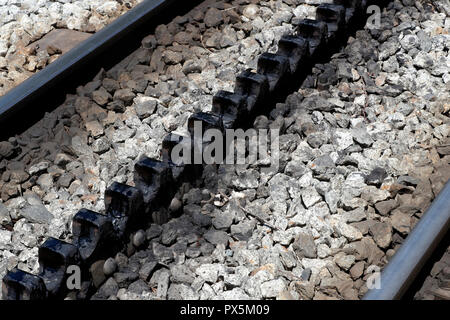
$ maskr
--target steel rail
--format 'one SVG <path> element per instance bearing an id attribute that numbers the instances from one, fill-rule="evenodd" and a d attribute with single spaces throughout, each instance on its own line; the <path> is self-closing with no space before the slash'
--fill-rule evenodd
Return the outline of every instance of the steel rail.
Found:
<path id="1" fill-rule="evenodd" d="M 117 19 L 113 22 L 90 37 L 52 63 L 17 86 L 0 98 L 0 136 L 5 137 L 10 133 L 9 128 L 14 131 L 14 127 L 17 126 L 16 119 L 29 120 L 31 112 L 35 112 L 39 109 L 44 109 L 46 102 L 42 97 L 46 94 L 58 94 L 50 91 L 69 78 L 74 77 L 77 73 L 81 73 L 88 63 L 109 51 L 112 47 L 125 38 L 129 36 L 139 28 L 150 20 L 155 18 L 159 15 L 172 4 L 178 1 L 172 0 L 144 0 L 143 2 Z"/>
<path id="2" fill-rule="evenodd" d="M 450 222 L 450 181 L 448 181 L 440 193 L 420 220 L 397 252 L 381 273 L 381 279 L 379 289 L 370 289 L 363 298 L 363 300 L 397 300 L 403 297 L 427 261 L 449 230 Z"/>

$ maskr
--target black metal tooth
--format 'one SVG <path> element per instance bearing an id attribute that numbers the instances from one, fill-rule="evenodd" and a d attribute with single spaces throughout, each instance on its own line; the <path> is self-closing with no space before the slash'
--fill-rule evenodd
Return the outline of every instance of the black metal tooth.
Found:
<path id="1" fill-rule="evenodd" d="M 162 144 L 162 157 L 163 161 L 169 164 L 171 168 L 172 174 L 174 181 L 181 181 L 187 168 L 183 161 L 183 150 L 190 150 L 192 141 L 190 137 L 179 135 L 174 133 L 170 133 L 163 139 Z M 180 157 L 177 159 L 172 159 L 172 151 L 177 145 L 181 145 L 181 149 L 178 155 Z M 183 149 L 183 145 L 186 146 Z"/>
<path id="2" fill-rule="evenodd" d="M 249 68 L 241 73 L 236 77 L 236 81 L 234 91 L 236 93 L 246 97 L 247 103 L 246 101 L 247 113 L 252 114 L 255 110 L 255 106 L 261 104 L 265 99 L 269 90 L 269 85 L 268 78 L 264 75 L 252 72 Z"/>
<path id="3" fill-rule="evenodd" d="M 184 142 L 182 141 L 188 138 L 174 133 L 170 133 L 163 139 L 162 144 L 162 150 L 161 152 L 163 161 L 170 163 L 174 163 L 171 156 L 173 148 L 177 145 Z"/>
<path id="4" fill-rule="evenodd" d="M 344 7 L 340 5 L 330 4 L 322 4 L 317 8 L 316 15 L 316 19 L 323 21 L 327 23 L 328 35 L 328 39 L 333 39 L 337 36 L 337 32 L 342 29 L 343 26 L 345 26 L 345 12 L 346 12 Z"/>
<path id="5" fill-rule="evenodd" d="M 135 165 L 135 172 L 134 181 L 136 186 L 142 193 L 144 202 L 146 207 L 157 198 L 159 200 L 163 200 L 173 194 L 174 181 L 170 164 L 166 162 L 163 162 L 146 157 L 142 157 Z M 163 193 L 160 193 L 161 189 L 165 189 Z"/>
<path id="6" fill-rule="evenodd" d="M 276 54 L 265 52 L 259 57 L 258 62 L 257 73 L 267 76 L 269 83 L 269 88 L 270 92 L 276 91 L 284 78 L 286 74 L 289 70 L 289 63 L 288 59 L 284 56 Z"/>
<path id="7" fill-rule="evenodd" d="M 249 115 L 248 114 L 246 104 L 246 100 L 241 94 L 221 90 L 213 97 L 212 108 L 212 112 L 221 115 L 222 121 L 224 128 L 233 128 L 239 118 L 242 120 Z"/>
<path id="8" fill-rule="evenodd" d="M 328 32 L 327 24 L 325 22 L 309 19 L 305 19 L 301 21 L 297 27 L 297 31 L 298 35 L 306 39 L 308 42 L 310 52 L 308 53 L 312 56 L 322 49 L 326 44 Z"/>
<path id="9" fill-rule="evenodd" d="M 194 127 L 196 122 L 200 122 L 202 126 L 202 135 L 206 130 L 211 129 L 217 129 L 223 132 L 224 128 L 220 115 L 212 113 L 198 112 L 195 113 L 189 117 L 188 122 L 188 130 L 192 138 L 193 136 L 194 138 Z"/>
<path id="10" fill-rule="evenodd" d="M 61 288 L 61 286 L 66 278 L 66 270 L 69 265 L 79 264 L 79 257 L 78 248 L 74 245 L 51 237 L 44 242 L 40 247 L 38 252 L 40 267 L 40 277 L 43 279 L 48 292 L 52 295 L 57 295 Z"/>
<path id="11" fill-rule="evenodd" d="M 3 300 L 42 300 L 47 298 L 47 293 L 44 281 L 41 277 L 32 274 L 15 268 L 5 275 L 2 282 L 2 296 Z"/>
<path id="12" fill-rule="evenodd" d="M 105 244 L 111 237 L 112 230 L 113 228 L 111 219 L 108 217 L 87 209 L 81 209 L 73 218 L 72 226 L 73 242 L 78 248 L 80 256 L 83 261 L 89 260 L 93 260 L 103 248 Z"/>
<path id="13" fill-rule="evenodd" d="M 128 228 L 128 227 L 132 222 L 137 221 L 143 208 L 143 196 L 140 190 L 134 187 L 123 184 L 122 183 L 114 182 L 105 192 L 105 206 L 107 214 L 111 217 L 115 234 L 120 240 Z"/>
<path id="14" fill-rule="evenodd" d="M 283 55 L 289 59 L 289 63 L 290 71 L 293 75 L 296 71 L 297 72 L 299 64 L 308 54 L 308 42 L 304 38 L 292 35 L 284 35 L 279 41 L 277 54 Z"/>

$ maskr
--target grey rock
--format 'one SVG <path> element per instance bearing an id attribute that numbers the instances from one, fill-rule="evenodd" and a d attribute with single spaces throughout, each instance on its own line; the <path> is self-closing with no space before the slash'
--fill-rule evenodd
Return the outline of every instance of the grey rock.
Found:
<path id="1" fill-rule="evenodd" d="M 118 252 L 115 257 L 114 259 L 118 266 L 119 270 L 123 270 L 127 268 L 128 264 L 128 257 L 124 254 L 120 252 Z"/>
<path id="2" fill-rule="evenodd" d="M 312 97 L 308 97 L 303 100 L 302 105 L 303 106 L 308 110 L 313 111 L 327 111 L 327 112 L 331 111 L 335 108 L 334 107 L 329 101 L 324 98 L 320 96 L 310 96 Z"/>
<path id="3" fill-rule="evenodd" d="M 75 178 L 75 177 L 72 173 L 68 172 L 65 172 L 58 178 L 57 183 L 58 185 L 65 188 L 69 188 L 70 185 Z"/>
<path id="4" fill-rule="evenodd" d="M 334 172 L 335 165 L 333 161 L 330 156 L 328 154 L 317 157 L 312 163 L 313 164 L 311 169 L 313 170 L 314 174 L 319 175 L 323 175 L 328 174 Z"/>
<path id="5" fill-rule="evenodd" d="M 313 236 L 310 235 L 303 232 L 300 232 L 294 241 L 293 245 L 292 245 L 295 252 L 298 257 L 301 258 L 305 257 L 306 258 L 316 258 L 317 256 L 317 248 L 315 244 Z"/>
<path id="6" fill-rule="evenodd" d="M 385 60 L 396 53 L 400 48 L 400 46 L 397 40 L 393 36 L 390 40 L 382 43 L 379 48 L 379 59 L 381 60 Z"/>
<path id="7" fill-rule="evenodd" d="M 202 67 L 200 63 L 198 61 L 192 60 L 187 60 L 183 65 L 183 66 L 182 70 L 184 74 L 199 73 L 202 71 Z"/>
<path id="8" fill-rule="evenodd" d="M 414 67 L 415 66 L 423 69 L 432 68 L 434 64 L 434 62 L 431 56 L 428 54 L 424 52 L 419 52 L 413 60 Z"/>
<path id="9" fill-rule="evenodd" d="M 119 289 L 119 287 L 114 278 L 109 278 L 100 288 L 98 293 L 103 297 L 110 298 L 108 297 L 114 296 L 116 295 Z"/>
<path id="10" fill-rule="evenodd" d="M 20 211 L 20 215 L 29 221 L 44 224 L 49 224 L 54 217 L 46 208 L 45 206 L 41 205 L 34 205 L 26 207 Z"/>
<path id="11" fill-rule="evenodd" d="M 302 197 L 303 202 L 307 209 L 311 207 L 320 201 L 322 201 L 322 197 L 319 194 L 314 187 L 307 187 L 307 188 L 303 190 L 301 195 Z"/>
<path id="12" fill-rule="evenodd" d="M 128 290 L 130 292 L 138 295 L 142 295 L 143 292 L 150 292 L 151 290 L 146 282 L 141 279 L 138 279 L 138 280 L 134 282 L 129 285 Z"/>
<path id="13" fill-rule="evenodd" d="M 329 139 L 328 135 L 323 132 L 316 132 L 312 133 L 307 136 L 307 141 L 309 145 L 313 148 L 320 148 L 322 145 L 327 143 Z"/>
<path id="14" fill-rule="evenodd" d="M 209 242 L 214 245 L 222 244 L 226 246 L 228 245 L 229 238 L 226 232 L 218 230 L 211 229 L 206 233 L 204 234 L 204 238 Z"/>
<path id="15" fill-rule="evenodd" d="M 101 137 L 93 142 L 92 147 L 93 152 L 97 153 L 98 154 L 102 154 L 109 150 L 110 148 L 110 143 L 108 139 L 104 137 Z"/>
<path id="16" fill-rule="evenodd" d="M 123 142 L 128 139 L 132 137 L 133 137 L 136 132 L 136 130 L 137 129 L 133 128 L 124 127 L 115 131 L 114 132 L 112 138 L 112 142 L 117 143 Z"/>
<path id="17" fill-rule="evenodd" d="M 153 242 L 152 245 L 152 249 L 155 256 L 158 260 L 159 262 L 166 263 L 172 262 L 174 258 L 172 250 L 171 250 L 165 246 L 155 242 Z"/>
<path id="18" fill-rule="evenodd" d="M 31 175 L 33 175 L 41 173 L 45 171 L 49 168 L 50 164 L 50 162 L 46 161 L 42 161 L 32 166 L 28 169 L 28 173 Z M 55 164 L 57 164 L 55 159 Z"/>
<path id="19" fill-rule="evenodd" d="M 215 27 L 219 25 L 223 22 L 223 19 L 222 12 L 215 8 L 211 8 L 209 9 L 208 9 L 205 15 L 204 20 L 205 23 L 208 28 L 213 27 Z"/>
<path id="20" fill-rule="evenodd" d="M 286 251 L 283 249 L 281 250 L 280 251 L 280 258 L 282 263 L 287 270 L 291 270 L 293 268 L 297 265 L 297 258 L 294 253 L 293 251 Z"/>
<path id="21" fill-rule="evenodd" d="M 339 252 L 334 258 L 335 263 L 344 270 L 347 271 L 350 269 L 355 262 L 356 259 L 355 256 L 351 255 L 347 255 L 344 253 L 343 252 Z"/>
<path id="22" fill-rule="evenodd" d="M 193 223 L 201 227 L 207 227 L 211 225 L 211 217 L 207 215 L 200 212 L 195 212 L 192 216 Z"/>
<path id="23" fill-rule="evenodd" d="M 105 276 L 111 276 L 117 269 L 117 264 L 114 258 L 108 258 L 104 263 L 103 268 L 103 272 Z"/>
<path id="24" fill-rule="evenodd" d="M 195 274 L 185 265 L 175 265 L 170 268 L 171 276 L 171 282 L 174 283 L 183 283 L 190 284 L 194 282 L 195 278 Z"/>
<path id="25" fill-rule="evenodd" d="M 371 136 L 368 134 L 366 129 L 364 128 L 356 128 L 352 130 L 353 139 L 359 144 L 364 147 L 370 147 L 373 143 L 374 142 Z"/>
<path id="26" fill-rule="evenodd" d="M 144 231 L 145 230 L 140 230 L 136 232 L 133 237 L 133 244 L 135 247 L 139 247 L 143 245 L 146 239 L 146 235 Z"/>
<path id="27" fill-rule="evenodd" d="M 156 267 L 158 265 L 156 261 L 149 261 L 151 262 L 144 263 L 139 271 L 139 275 L 140 279 L 145 280 L 143 281 L 148 281 Z"/>
<path id="28" fill-rule="evenodd" d="M 232 224 L 235 217 L 235 213 L 229 210 L 228 210 L 224 212 L 220 211 L 216 211 L 214 218 L 212 219 L 212 223 L 215 229 L 222 230 L 227 230 Z"/>
<path id="29" fill-rule="evenodd" d="M 89 155 L 93 152 L 91 150 L 84 139 L 82 137 L 78 136 L 74 136 L 71 141 L 71 147 L 73 150 L 77 155 Z"/>
<path id="30" fill-rule="evenodd" d="M 359 222 L 365 219 L 367 216 L 365 211 L 364 208 L 360 207 L 350 211 L 348 211 L 342 214 L 343 219 L 348 223 L 355 222 Z"/>
<path id="31" fill-rule="evenodd" d="M 303 270 L 301 276 L 302 280 L 307 281 L 309 281 L 310 277 L 311 277 L 312 271 L 310 268 L 307 268 Z"/>
<path id="32" fill-rule="evenodd" d="M 386 177 L 387 177 L 387 173 L 385 169 L 379 167 L 375 167 L 370 173 L 370 174 L 365 177 L 365 180 L 366 184 L 371 185 L 380 186 L 383 182 Z"/>
<path id="33" fill-rule="evenodd" d="M 163 272 L 159 273 L 159 275 L 157 283 L 157 297 L 162 298 L 166 298 L 168 292 L 170 280 L 170 274 L 168 271 L 164 270 Z"/>
<path id="34" fill-rule="evenodd" d="M 232 225 L 231 228 L 231 235 L 239 240 L 244 241 L 248 241 L 252 235 L 255 225 L 253 222 L 245 221 L 246 222 L 241 222 L 236 225 Z"/>
<path id="35" fill-rule="evenodd" d="M 395 209 L 392 214 L 391 217 L 391 221 L 393 228 L 399 232 L 400 233 L 404 235 L 408 234 L 411 230 L 411 218 L 409 215 L 402 212 L 398 209 Z"/>
<path id="36" fill-rule="evenodd" d="M 169 209 L 170 212 L 176 212 L 182 208 L 182 203 L 178 198 L 174 197 L 171 202 L 168 209 Z"/>
<path id="37" fill-rule="evenodd" d="M 114 100 L 120 100 L 127 104 L 131 103 L 135 97 L 135 95 L 132 90 L 127 88 L 128 89 L 120 89 L 114 92 Z"/>
<path id="38" fill-rule="evenodd" d="M 294 159 L 287 163 L 285 170 L 285 173 L 290 176 L 297 179 L 302 177 L 303 175 L 306 171 L 306 167 L 300 159 Z"/>
<path id="39" fill-rule="evenodd" d="M 53 177 L 49 174 L 43 174 L 38 178 L 37 183 L 44 191 L 47 191 L 53 187 Z"/>
<path id="40" fill-rule="evenodd" d="M 189 258 L 196 258 L 200 256 L 201 254 L 202 253 L 200 248 L 194 247 L 188 247 L 186 251 L 186 256 Z"/>
<path id="41" fill-rule="evenodd" d="M 162 227 L 156 224 L 152 224 L 146 231 L 146 236 L 147 240 L 150 240 L 157 237 L 161 235 L 162 231 Z"/>
<path id="42" fill-rule="evenodd" d="M 212 244 L 208 242 L 203 242 L 201 246 L 200 247 L 200 251 L 204 256 L 208 256 L 212 254 L 215 248 L 216 247 Z"/>
<path id="43" fill-rule="evenodd" d="M 369 232 L 373 237 L 373 238 L 379 247 L 384 248 L 388 248 L 392 240 L 392 227 L 390 223 L 384 222 L 375 222 L 369 225 Z"/>
<path id="44" fill-rule="evenodd" d="M 380 201 L 382 202 L 377 202 L 375 205 L 376 210 L 382 215 L 384 216 L 388 215 L 391 211 L 397 207 L 398 205 L 397 201 L 393 199 L 389 199 L 391 200 Z"/>
<path id="45" fill-rule="evenodd" d="M 120 288 L 126 287 L 139 278 L 139 275 L 135 272 L 127 271 L 125 272 L 118 272 L 114 273 L 114 279 Z"/>
<path id="46" fill-rule="evenodd" d="M 100 260 L 95 262 L 91 265 L 91 266 L 89 270 L 95 287 L 98 288 L 103 284 L 106 279 L 106 277 L 103 271 L 103 267 L 105 262 L 104 260 Z"/>
<path id="47" fill-rule="evenodd" d="M 163 227 L 162 232 L 161 243 L 168 246 L 173 244 L 176 240 L 177 236 L 177 232 L 175 228 L 174 228 L 172 224 L 165 224 Z"/>
<path id="48" fill-rule="evenodd" d="M 420 182 L 420 180 L 416 178 L 409 176 L 401 176 L 397 179 L 397 183 L 408 186 L 411 186 L 416 187 Z"/>

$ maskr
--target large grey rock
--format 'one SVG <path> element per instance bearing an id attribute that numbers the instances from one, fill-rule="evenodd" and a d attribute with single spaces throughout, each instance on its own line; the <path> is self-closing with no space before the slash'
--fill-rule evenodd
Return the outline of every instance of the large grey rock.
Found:
<path id="1" fill-rule="evenodd" d="M 216 245 L 221 244 L 228 245 L 229 238 L 226 232 L 222 231 L 214 230 L 215 229 L 210 229 L 204 236 L 205 239 L 212 244 Z"/>
<path id="2" fill-rule="evenodd" d="M 391 242 L 392 238 L 392 226 L 387 222 L 377 222 L 370 224 L 369 229 L 370 234 L 374 237 L 373 238 L 379 247 L 383 248 L 388 248 Z"/>
<path id="3" fill-rule="evenodd" d="M 144 264 L 143 264 L 139 271 L 139 276 L 142 280 L 147 281 L 151 276 L 157 265 L 157 262 L 155 261 L 151 261 Z"/>
<path id="4" fill-rule="evenodd" d="M 252 236 L 255 225 L 255 223 L 247 221 L 244 221 L 232 226 L 231 227 L 231 235 L 236 238 L 242 241 L 248 241 L 248 239 Z"/>
<path id="5" fill-rule="evenodd" d="M 44 224 L 49 224 L 54 217 L 46 208 L 45 206 L 41 205 L 34 205 L 26 207 L 20 211 L 20 215 L 29 221 Z"/>
<path id="6" fill-rule="evenodd" d="M 191 284 L 195 279 L 195 274 L 185 265 L 175 265 L 170 268 L 171 273 L 171 281 L 174 283 L 182 283 Z"/>
<path id="7" fill-rule="evenodd" d="M 140 119 L 143 119 L 148 117 L 152 114 L 154 113 L 155 109 L 156 109 L 157 103 L 156 99 L 148 97 L 142 96 L 134 98 L 134 102 L 136 111 L 136 113 Z"/>
<path id="8" fill-rule="evenodd" d="M 115 272 L 117 268 L 117 264 L 114 258 L 108 258 L 104 263 L 103 268 L 103 272 L 106 276 L 110 276 L 111 275 Z"/>
<path id="9" fill-rule="evenodd" d="M 293 248 L 296 254 L 300 259 L 304 257 L 309 258 L 316 258 L 317 256 L 317 248 L 315 244 L 313 236 L 309 234 L 302 232 L 296 237 L 296 238 L 293 244 Z"/>
<path id="10" fill-rule="evenodd" d="M 322 200 L 322 198 L 319 194 L 314 187 L 308 187 L 302 191 L 302 198 L 303 202 L 307 209 L 311 207 L 317 203 Z"/>
<path id="11" fill-rule="evenodd" d="M 100 288 L 98 293 L 103 297 L 108 298 L 116 295 L 119 289 L 119 287 L 114 278 L 109 278 Z"/>

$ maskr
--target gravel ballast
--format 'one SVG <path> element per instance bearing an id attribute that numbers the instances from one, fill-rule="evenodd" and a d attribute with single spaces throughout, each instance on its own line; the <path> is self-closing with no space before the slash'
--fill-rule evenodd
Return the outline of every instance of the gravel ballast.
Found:
<path id="1" fill-rule="evenodd" d="M 316 66 L 301 88 L 276 107 L 268 117 L 259 116 L 253 127 L 281 129 L 279 171 L 267 174 L 260 165 L 206 167 L 202 184 L 183 188 L 188 191 L 179 195 L 184 214 L 161 226 L 153 225 L 133 236 L 134 250 L 109 258 L 103 267 L 104 281 L 99 281 L 96 299 L 359 299 L 365 292 L 369 266 L 384 266 L 448 178 L 449 93 L 449 10 L 444 1 L 435 6 L 407 1 L 395 1 L 383 12 L 381 29 L 359 31 L 329 63 Z M 1 198 L 0 277 L 17 264 L 26 271 L 37 271 L 37 248 L 44 237 L 51 236 L 70 241 L 71 217 L 82 207 L 102 212 L 104 189 L 113 181 L 133 184 L 133 165 L 140 155 L 158 158 L 162 137 L 174 130 L 183 131 L 188 117 L 195 111 L 210 111 L 212 95 L 220 89 L 231 90 L 237 73 L 247 67 L 256 68 L 256 57 L 265 51 L 275 52 L 277 40 L 300 18 L 314 17 L 314 6 L 297 1 L 248 3 L 248 1 L 210 2 L 208 8 L 201 7 L 165 26 L 143 40 L 143 47 L 110 71 L 101 71 L 93 81 L 82 87 L 61 106 L 24 134 L 0 143 Z"/>

